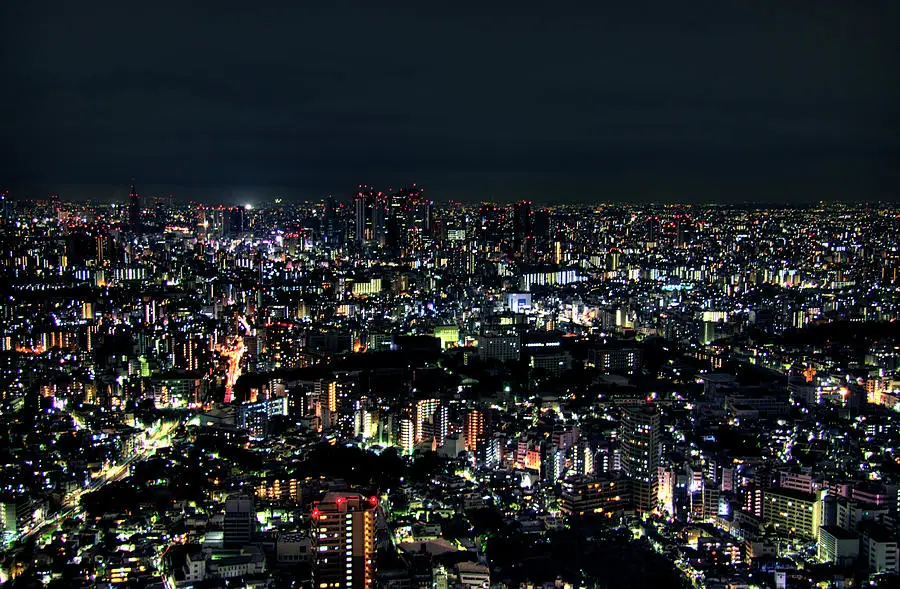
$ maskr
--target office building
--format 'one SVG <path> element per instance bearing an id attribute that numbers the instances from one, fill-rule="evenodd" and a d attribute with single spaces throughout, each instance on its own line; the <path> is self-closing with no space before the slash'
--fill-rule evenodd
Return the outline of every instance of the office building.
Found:
<path id="1" fill-rule="evenodd" d="M 236 494 L 227 498 L 225 504 L 224 527 L 224 542 L 226 547 L 240 547 L 250 542 L 252 534 L 255 528 L 256 516 L 253 500 L 246 496 Z"/>

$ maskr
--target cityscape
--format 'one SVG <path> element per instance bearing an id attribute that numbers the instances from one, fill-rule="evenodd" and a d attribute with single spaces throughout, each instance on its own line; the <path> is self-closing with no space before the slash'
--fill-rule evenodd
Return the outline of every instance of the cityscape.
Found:
<path id="1" fill-rule="evenodd" d="M 181 202 L 166 195 L 145 195 L 132 183 L 127 201 L 113 202 L 2 198 L 0 369 L 2 587 L 310 587 L 314 588 L 679 587 L 735 588 L 896 586 L 898 567 L 900 359 L 900 209 L 883 203 L 779 205 L 465 203 L 435 200 L 417 183 L 399 188 L 367 186 L 307 202 L 269 200 L 230 206 Z"/>
<path id="2" fill-rule="evenodd" d="M 900 2 L 829 0 L 587 2 L 231 1 L 0 1 L 0 542 L 0 589 L 900 589 L 900 67 Z"/>

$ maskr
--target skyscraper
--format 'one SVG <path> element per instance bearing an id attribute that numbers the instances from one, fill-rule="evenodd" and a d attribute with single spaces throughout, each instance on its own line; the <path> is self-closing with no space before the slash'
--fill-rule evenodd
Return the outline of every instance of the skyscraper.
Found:
<path id="1" fill-rule="evenodd" d="M 134 232 L 140 232 L 141 228 L 141 210 L 140 197 L 136 191 L 134 182 L 133 181 L 130 188 L 129 201 L 129 223 L 130 229 Z"/>
<path id="2" fill-rule="evenodd" d="M 356 241 L 361 244 L 365 244 L 374 240 L 376 231 L 375 224 L 376 194 L 372 188 L 364 185 L 360 185 L 357 190 L 354 200 L 355 214 L 355 232 L 354 236 Z"/>
<path id="3" fill-rule="evenodd" d="M 328 195 L 325 200 L 324 207 L 324 213 L 322 225 L 322 232 L 329 243 L 335 244 L 340 242 L 340 233 L 338 222 L 338 209 L 336 201 L 332 195 Z"/>
<path id="4" fill-rule="evenodd" d="M 499 232 L 503 216 L 502 211 L 497 205 L 490 203 L 482 203 L 479 208 L 476 219 L 476 226 L 475 228 L 478 238 L 486 241 L 491 240 L 495 240 Z"/>
<path id="5" fill-rule="evenodd" d="M 390 210 L 389 209 L 390 196 L 380 191 L 375 194 L 373 203 L 372 214 L 372 228 L 373 234 L 371 239 L 380 246 L 384 246 L 386 242 Z"/>
<path id="6" fill-rule="evenodd" d="M 407 210 L 407 229 L 417 235 L 430 235 L 432 230 L 433 218 L 432 202 L 425 197 L 423 189 L 414 184 L 411 188 L 405 189 L 398 194 L 404 194 L 407 200 L 406 206 Z"/>
<path id="7" fill-rule="evenodd" d="M 226 216 L 224 224 L 224 233 L 226 237 L 234 237 L 238 236 L 247 230 L 247 226 L 244 207 L 231 207 L 226 212 Z"/>
<path id="8" fill-rule="evenodd" d="M 379 243 L 398 253 L 415 251 L 419 248 L 424 247 L 423 238 L 431 236 L 433 228 L 433 219 L 432 202 L 424 196 L 424 191 L 414 184 L 398 190 L 385 199 L 383 204 L 378 200 L 376 208 L 379 212 L 383 210 L 385 216 L 384 229 L 377 230 L 384 236 L 379 235 Z"/>
<path id="9" fill-rule="evenodd" d="M 0 193 L 0 222 L 8 223 L 13 219 L 13 203 L 8 191 Z"/>
<path id="10" fill-rule="evenodd" d="M 531 234 L 533 242 L 532 246 L 526 254 L 532 257 L 536 257 L 535 254 L 543 255 L 547 253 L 550 247 L 551 237 L 551 211 L 548 209 L 540 209 L 533 212 L 531 216 Z"/>
<path id="11" fill-rule="evenodd" d="M 532 229 L 531 208 L 531 201 L 520 201 L 514 205 L 513 228 L 513 247 L 515 255 L 524 255 L 530 250 L 532 239 L 531 233 Z"/>
<path id="12" fill-rule="evenodd" d="M 660 428 L 660 415 L 655 404 L 641 407 L 630 407 L 625 409 L 621 418 L 619 436 L 621 440 L 622 468 L 625 474 L 633 480 L 634 502 L 637 508 L 644 511 L 652 509 L 656 502 L 656 492 L 658 484 L 658 467 L 661 463 Z"/>
<path id="13" fill-rule="evenodd" d="M 375 586 L 375 514 L 378 502 L 377 497 L 366 498 L 356 493 L 329 492 L 319 503 L 314 503 L 311 516 L 314 563 L 314 586 L 323 589 L 347 588 L 352 589 L 367 589 Z"/>

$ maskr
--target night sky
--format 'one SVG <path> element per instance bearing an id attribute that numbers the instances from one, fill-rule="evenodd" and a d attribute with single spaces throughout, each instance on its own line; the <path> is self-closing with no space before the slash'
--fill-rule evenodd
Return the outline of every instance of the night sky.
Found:
<path id="1" fill-rule="evenodd" d="M 323 1 L 29 1 L 0 6 L 0 70 L 4 108 L 0 109 L 0 184 L 27 198 L 52 189 L 67 197 L 124 198 L 132 175 L 144 191 L 170 191 L 183 198 L 261 200 L 276 194 L 294 199 L 318 199 L 327 193 L 346 194 L 360 182 L 387 187 L 418 181 L 434 199 L 712 201 L 725 202 L 896 199 L 900 185 L 900 2 L 876 0 L 633 2 L 567 4 L 559 2 Z"/>

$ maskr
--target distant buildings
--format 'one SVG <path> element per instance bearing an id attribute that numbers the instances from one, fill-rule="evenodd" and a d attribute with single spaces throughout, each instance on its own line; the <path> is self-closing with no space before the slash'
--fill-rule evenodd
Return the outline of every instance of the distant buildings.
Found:
<path id="1" fill-rule="evenodd" d="M 130 188 L 128 208 L 128 224 L 132 232 L 139 233 L 142 229 L 141 200 L 135 188 L 134 182 L 132 183 Z"/>
<path id="2" fill-rule="evenodd" d="M 504 566 L 494 540 L 513 540 L 530 562 L 553 568 L 547 547 L 568 535 L 588 552 L 594 541 L 578 535 L 589 528 L 624 550 L 647 546 L 687 577 L 751 587 L 777 568 L 802 586 L 814 573 L 833 580 L 847 566 L 870 579 L 896 573 L 900 486 L 896 461 L 900 426 L 900 303 L 897 296 L 898 211 L 887 205 L 818 204 L 807 207 L 710 206 L 609 203 L 564 205 L 434 202 L 416 185 L 396 190 L 368 187 L 310 202 L 262 201 L 255 207 L 188 204 L 153 194 L 109 204 L 3 198 L 0 316 L 0 534 L 11 552 L 34 546 L 22 563 L 23 584 L 40 584 L 64 564 L 74 586 L 224 583 L 261 587 L 286 579 L 310 587 L 483 587 L 490 582 L 538 586 L 526 567 Z M 604 582 L 559 568 L 559 586 Z M 370 496 L 387 496 L 383 510 Z"/>
<path id="3" fill-rule="evenodd" d="M 251 403 L 245 403 L 237 407 L 236 426 L 249 430 L 252 436 L 259 438 L 265 437 L 269 434 L 270 424 L 275 416 L 288 416 L 288 400 L 286 396 L 266 399 Z"/>

